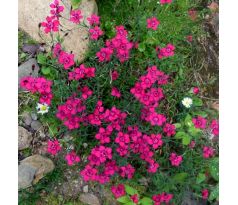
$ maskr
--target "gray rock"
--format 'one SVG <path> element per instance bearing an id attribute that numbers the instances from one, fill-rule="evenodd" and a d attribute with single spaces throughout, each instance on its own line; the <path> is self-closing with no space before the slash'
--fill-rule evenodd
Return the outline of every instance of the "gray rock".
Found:
<path id="1" fill-rule="evenodd" d="M 37 119 L 37 114 L 35 113 L 31 113 L 31 116 L 32 120 L 36 121 L 38 118 Z"/>
<path id="2" fill-rule="evenodd" d="M 36 131 L 40 129 L 42 126 L 41 122 L 37 121 L 32 121 L 31 126 L 32 129 Z"/>
<path id="3" fill-rule="evenodd" d="M 35 177 L 33 182 L 34 184 L 36 183 L 48 173 L 52 171 L 53 171 L 54 167 L 55 167 L 53 161 L 49 159 L 40 155 L 35 155 L 28 157 L 21 161 L 20 164 L 25 165 L 27 165 L 35 169 L 36 169 Z"/>
<path id="4" fill-rule="evenodd" d="M 26 112 L 24 112 L 22 116 L 23 116 L 23 121 L 26 125 L 30 126 L 28 125 L 31 125 L 32 119 L 30 113 Z"/>
<path id="5" fill-rule="evenodd" d="M 45 21 L 45 17 L 49 15 L 50 8 L 49 6 L 52 0 L 18 0 L 18 22 L 19 28 L 26 32 L 34 39 L 39 42 L 43 42 L 51 43 L 51 39 L 50 35 L 44 34 L 43 30 L 44 29 L 40 28 L 41 34 L 44 40 L 40 37 L 39 32 L 39 23 Z M 66 51 L 68 52 L 72 51 L 75 55 L 75 59 L 81 61 L 83 60 L 88 49 L 89 43 L 89 37 L 88 28 L 82 27 L 78 27 L 74 24 L 65 19 L 61 19 L 60 22 L 63 26 L 72 31 L 67 31 L 68 35 L 65 36 L 62 44 Z M 95 0 L 81 0 L 79 8 L 81 10 L 84 17 L 84 22 L 88 25 L 86 18 L 90 16 L 94 13 L 97 14 L 98 12 L 97 5 Z M 65 9 L 61 15 L 69 19 L 70 14 L 71 0 L 64 0 Z M 67 33 L 64 31 L 59 31 L 60 36 L 62 37 Z M 53 33 L 54 37 L 59 33 Z"/>
<path id="6" fill-rule="evenodd" d="M 18 167 L 18 189 L 24 189 L 31 186 L 32 185 L 32 181 L 33 181 L 36 170 L 36 168 L 29 166 L 25 164 L 20 164 Z"/>
<path id="7" fill-rule="evenodd" d="M 83 191 L 84 193 L 88 193 L 88 189 L 89 189 L 88 185 L 86 185 L 83 187 Z"/>
<path id="8" fill-rule="evenodd" d="M 93 194 L 89 193 L 83 193 L 85 194 L 81 194 L 79 197 L 79 200 L 84 203 L 88 205 L 100 205 L 100 203 L 98 197 Z"/>
<path id="9" fill-rule="evenodd" d="M 19 88 L 20 80 L 21 78 L 27 76 L 31 76 L 36 77 L 38 76 L 39 68 L 39 67 L 37 63 L 36 59 L 32 58 L 30 59 L 18 67 L 18 86 Z"/>
<path id="10" fill-rule="evenodd" d="M 25 129 L 25 128 L 18 126 L 18 150 L 22 150 L 28 148 L 30 146 L 32 139 L 32 134 Z"/>

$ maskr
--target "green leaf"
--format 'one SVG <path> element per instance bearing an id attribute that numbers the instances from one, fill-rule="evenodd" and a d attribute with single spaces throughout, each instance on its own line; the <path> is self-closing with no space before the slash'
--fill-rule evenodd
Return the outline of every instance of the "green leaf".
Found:
<path id="1" fill-rule="evenodd" d="M 145 44 L 144 43 L 140 43 L 138 47 L 138 49 L 140 52 L 144 52 L 145 50 Z"/>
<path id="2" fill-rule="evenodd" d="M 188 173 L 184 172 L 183 173 L 179 173 L 174 176 L 173 178 L 176 183 L 183 183 L 187 177 L 188 175 Z"/>
<path id="3" fill-rule="evenodd" d="M 211 201 L 215 199 L 219 200 L 218 199 L 219 195 L 219 185 L 216 185 L 216 186 L 212 191 L 209 196 L 209 200 Z"/>
<path id="4" fill-rule="evenodd" d="M 174 124 L 176 128 L 176 129 L 181 128 L 182 124 L 181 126 L 181 123 L 176 123 Z"/>
<path id="5" fill-rule="evenodd" d="M 73 9 L 77 9 L 79 7 L 81 0 L 71 0 L 71 2 Z"/>
<path id="6" fill-rule="evenodd" d="M 194 127 L 190 127 L 188 130 L 188 131 L 192 136 L 196 136 L 202 132 L 201 130 Z"/>
<path id="7" fill-rule="evenodd" d="M 208 114 L 206 112 L 202 111 L 197 111 L 192 113 L 197 116 L 201 116 L 205 118 L 205 116 L 206 118 Z"/>
<path id="8" fill-rule="evenodd" d="M 43 67 L 42 69 L 41 67 L 41 72 L 45 75 L 46 75 L 50 74 L 51 70 L 49 67 Z"/>
<path id="9" fill-rule="evenodd" d="M 140 201 L 141 204 L 144 205 L 152 205 L 153 203 L 152 199 L 147 197 L 143 197 Z"/>
<path id="10" fill-rule="evenodd" d="M 124 204 L 127 205 L 135 205 L 134 202 L 130 201 L 130 202 Z"/>
<path id="11" fill-rule="evenodd" d="M 197 177 L 196 182 L 198 184 L 202 183 L 206 178 L 206 175 L 202 173 L 199 173 Z"/>
<path id="12" fill-rule="evenodd" d="M 193 98 L 193 105 L 196 106 L 202 106 L 203 104 L 202 100 L 199 98 Z"/>
<path id="13" fill-rule="evenodd" d="M 216 156 L 216 158 L 213 158 L 210 164 L 209 169 L 211 176 L 217 181 L 219 181 L 219 160 Z"/>
<path id="14" fill-rule="evenodd" d="M 125 189 L 126 193 L 128 193 L 130 195 L 138 194 L 138 191 L 135 189 L 127 185 L 125 185 Z"/>
<path id="15" fill-rule="evenodd" d="M 188 145 L 190 143 L 191 139 L 191 137 L 190 136 L 186 134 L 186 135 L 183 136 L 182 141 L 183 146 L 184 145 Z"/>
<path id="16" fill-rule="evenodd" d="M 185 125 L 189 127 L 191 127 L 193 125 L 192 121 L 192 117 L 188 114 L 185 119 Z"/>
<path id="17" fill-rule="evenodd" d="M 130 202 L 130 198 L 127 196 L 123 196 L 119 198 L 118 197 L 117 201 L 125 204 L 126 203 Z"/>
<path id="18" fill-rule="evenodd" d="M 179 131 L 181 132 L 177 132 L 175 136 L 175 139 L 181 139 L 187 134 L 185 132 Z"/>
<path id="19" fill-rule="evenodd" d="M 37 62 L 40 64 L 45 64 L 47 59 L 45 55 L 41 53 L 37 55 Z"/>

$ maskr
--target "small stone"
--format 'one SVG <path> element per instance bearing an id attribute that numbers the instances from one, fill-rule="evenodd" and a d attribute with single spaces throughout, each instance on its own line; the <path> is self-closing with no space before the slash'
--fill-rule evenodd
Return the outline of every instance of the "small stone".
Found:
<path id="1" fill-rule="evenodd" d="M 88 144 L 87 143 L 83 143 L 83 147 L 86 148 L 88 147 Z"/>
<path id="2" fill-rule="evenodd" d="M 55 167 L 53 161 L 49 159 L 40 155 L 34 155 L 29 157 L 28 157 L 21 161 L 20 164 L 22 164 L 30 166 L 36 169 L 35 178 L 33 182 L 34 184 L 36 183 L 48 173 L 52 171 L 53 171 L 54 167 Z"/>
<path id="3" fill-rule="evenodd" d="M 83 193 L 85 194 L 81 194 L 79 197 L 79 200 L 83 203 L 87 204 L 88 205 L 100 205 L 100 203 L 98 197 L 93 194 L 89 193 Z"/>
<path id="4" fill-rule="evenodd" d="M 40 129 L 42 126 L 42 124 L 38 121 L 32 121 L 31 126 L 32 129 L 36 131 Z"/>
<path id="5" fill-rule="evenodd" d="M 27 126 L 31 125 L 32 119 L 30 113 L 26 112 L 24 112 L 22 116 L 23 116 L 23 121 Z"/>
<path id="6" fill-rule="evenodd" d="M 37 114 L 35 113 L 31 113 L 31 117 L 35 122 L 38 118 L 37 117 Z"/>
<path id="7" fill-rule="evenodd" d="M 18 150 L 22 150 L 28 148 L 30 146 L 32 139 L 32 134 L 25 129 L 25 128 L 18 126 Z"/>
<path id="8" fill-rule="evenodd" d="M 88 185 L 86 185 L 83 187 L 83 191 L 84 193 L 88 193 Z"/>
<path id="9" fill-rule="evenodd" d="M 36 168 L 29 166 L 25 164 L 20 164 L 18 167 L 18 189 L 24 189 L 31 186 L 32 185 L 32 181 L 33 181 L 36 170 Z"/>
<path id="10" fill-rule="evenodd" d="M 22 77 L 29 76 L 37 77 L 38 76 L 39 68 L 38 64 L 37 63 L 36 59 L 32 58 L 30 59 L 18 67 L 18 87 L 20 87 L 20 80 Z"/>

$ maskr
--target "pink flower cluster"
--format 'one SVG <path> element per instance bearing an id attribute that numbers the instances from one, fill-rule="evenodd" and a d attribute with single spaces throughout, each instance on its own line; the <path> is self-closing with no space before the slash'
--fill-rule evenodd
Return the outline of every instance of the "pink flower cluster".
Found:
<path id="1" fill-rule="evenodd" d="M 175 154 L 177 153 L 172 153 L 171 152 L 170 157 L 169 159 L 172 165 L 173 166 L 174 166 L 178 167 L 181 163 L 183 159 L 183 157 L 179 155 Z"/>
<path id="2" fill-rule="evenodd" d="M 215 153 L 214 154 L 214 149 L 212 147 L 204 146 L 203 149 L 203 156 L 204 158 L 208 158 L 213 157 Z"/>
<path id="3" fill-rule="evenodd" d="M 84 118 L 82 116 L 78 116 L 77 114 L 82 112 L 82 111 L 86 110 L 86 106 L 84 105 L 83 100 L 75 97 L 76 96 L 72 96 L 68 98 L 65 104 L 61 105 L 58 106 L 58 110 L 56 114 L 57 118 L 64 122 L 64 124 L 68 129 L 73 130 L 71 129 L 76 129 L 80 127 L 80 122 L 83 122 Z"/>
<path id="4" fill-rule="evenodd" d="M 95 77 L 95 73 L 96 69 L 97 68 L 91 67 L 86 68 L 84 64 L 82 64 L 78 67 L 74 68 L 74 70 L 68 73 L 68 76 L 69 80 L 78 80 L 87 78 L 91 78 Z"/>
<path id="5" fill-rule="evenodd" d="M 48 141 L 47 150 L 48 152 L 53 155 L 57 155 L 58 152 L 62 149 L 58 140 L 50 140 Z"/>
<path id="6" fill-rule="evenodd" d="M 65 160 L 66 160 L 68 165 L 71 166 L 78 163 L 79 161 L 80 163 L 80 157 L 76 155 L 77 154 L 73 151 L 72 151 L 65 156 Z"/>
<path id="7" fill-rule="evenodd" d="M 166 47 L 162 48 L 157 48 L 158 56 L 159 60 L 160 59 L 168 57 L 174 56 L 174 54 L 175 46 L 171 44 L 168 44 Z"/>
<path id="8" fill-rule="evenodd" d="M 209 193 L 208 189 L 203 189 L 202 192 L 202 198 L 206 200 L 208 198 L 209 194 Z"/>
<path id="9" fill-rule="evenodd" d="M 60 5 L 59 4 L 59 0 L 54 0 L 50 5 L 51 11 L 50 9 L 50 13 L 51 15 L 46 17 L 46 21 L 41 23 L 41 26 L 44 27 L 44 31 L 47 35 L 50 32 L 58 32 L 59 30 L 59 22 L 60 12 L 61 14 L 64 10 L 64 7 Z"/>
<path id="10" fill-rule="evenodd" d="M 80 24 L 82 22 L 80 22 L 83 17 L 81 14 L 81 10 L 77 9 L 78 10 L 72 10 L 70 13 L 70 21 L 76 24 Z"/>
<path id="11" fill-rule="evenodd" d="M 210 127 L 214 136 L 218 136 L 219 134 L 219 122 L 217 120 L 213 119 L 211 123 Z"/>
<path id="12" fill-rule="evenodd" d="M 126 187 L 122 184 L 118 184 L 117 186 L 113 186 L 111 187 L 111 191 L 116 199 L 121 197 L 125 195 L 126 195 L 125 188 Z"/>
<path id="13" fill-rule="evenodd" d="M 62 48 L 60 44 L 61 43 L 57 43 L 53 48 L 53 57 L 58 58 L 58 63 L 64 66 L 64 69 L 67 70 L 72 66 L 75 64 L 74 59 L 74 54 L 68 53 L 62 50 Z"/>
<path id="14" fill-rule="evenodd" d="M 172 200 L 173 196 L 174 195 L 164 192 L 160 193 L 162 194 L 153 195 L 152 198 L 153 202 L 154 200 L 154 205 L 160 205 L 164 203 L 166 204 L 170 204 L 168 203 Z"/>
<path id="15" fill-rule="evenodd" d="M 158 88 L 152 87 L 153 85 L 157 83 L 158 87 L 159 86 L 167 84 L 168 80 L 168 76 L 163 72 L 159 70 L 158 70 L 156 66 L 152 66 L 147 69 L 147 74 L 140 77 L 140 81 L 135 83 L 135 85 L 130 91 L 140 103 L 144 105 L 142 112 L 141 118 L 146 121 L 150 123 L 153 126 L 162 126 L 166 121 L 166 117 L 162 114 L 158 114 L 155 110 L 161 100 L 164 98 L 163 89 L 159 87 Z M 167 136 L 171 136 L 175 134 L 175 126 L 167 123 L 164 128 L 163 130 L 166 134 Z"/>
<path id="16" fill-rule="evenodd" d="M 133 46 L 133 43 L 129 42 L 127 38 L 127 36 L 128 32 L 125 30 L 124 26 L 120 25 L 122 26 L 116 26 L 116 36 L 112 39 L 106 41 L 106 47 L 101 49 L 96 55 L 98 57 L 99 61 L 99 62 L 103 62 L 110 61 L 111 57 L 114 51 L 116 54 L 116 56 L 119 60 L 122 63 L 128 60 L 129 58 L 130 51 Z"/>
<path id="17" fill-rule="evenodd" d="M 37 91 L 40 95 L 39 103 L 45 103 L 50 106 L 53 95 L 51 91 L 52 81 L 48 80 L 43 77 L 34 77 L 28 76 L 26 77 L 21 78 L 20 82 L 20 86 L 25 89 L 31 92 L 32 93 L 36 93 Z"/>
<path id="18" fill-rule="evenodd" d="M 96 26 L 93 28 L 89 29 L 90 37 L 92 40 L 98 40 L 100 36 L 104 35 L 103 34 L 103 31 L 99 28 L 101 27 Z"/>
<path id="19" fill-rule="evenodd" d="M 153 30 L 157 30 L 158 26 L 160 23 L 156 17 L 152 17 L 148 19 L 147 20 L 147 28 L 149 28 Z"/>

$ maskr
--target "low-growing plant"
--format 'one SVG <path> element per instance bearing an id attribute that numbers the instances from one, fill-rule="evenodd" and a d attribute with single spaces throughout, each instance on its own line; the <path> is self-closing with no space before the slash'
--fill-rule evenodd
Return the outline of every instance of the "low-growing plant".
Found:
<path id="1" fill-rule="evenodd" d="M 184 193 L 188 191 L 194 192 L 196 196 L 212 201 L 218 199 L 218 158 L 217 139 L 219 126 L 218 121 L 207 114 L 199 97 L 199 88 L 190 85 L 187 77 L 191 70 L 185 62 L 192 52 L 192 39 L 188 35 L 196 34 L 195 18 L 188 0 L 174 1 L 152 1 L 148 4 L 142 1 L 122 1 L 137 14 L 122 25 L 115 21 L 106 21 L 100 22 L 100 17 L 94 14 L 85 20 L 75 1 L 69 16 L 62 16 L 62 12 L 65 8 L 56 0 L 51 5 L 51 14 L 40 26 L 47 35 L 56 34 L 51 43 L 52 51 L 46 54 L 38 54 L 37 59 L 40 66 L 41 77 L 24 77 L 21 81 L 21 87 L 34 94 L 37 111 L 41 115 L 40 120 L 48 127 L 51 138 L 48 142 L 48 151 L 53 157 L 63 150 L 67 152 L 63 159 L 67 162 L 68 166 L 78 166 L 83 180 L 103 184 L 112 183 L 112 192 L 118 201 L 124 204 L 154 204 L 171 203 L 180 204 Z M 77 61 L 73 53 L 69 53 L 62 47 L 63 37 L 58 35 L 58 30 L 62 30 L 60 22 L 61 18 L 67 19 L 77 27 L 83 26 L 89 28 L 90 44 L 90 49 L 83 63 Z M 149 184 L 142 196 L 133 186 L 125 185 L 129 179 L 134 186 L 141 177 L 150 178 Z M 63 136 L 69 130 L 74 139 L 66 140 Z M 154 11 L 140 16 L 145 10 Z M 120 181 L 120 185 L 113 185 L 114 180 Z"/>

